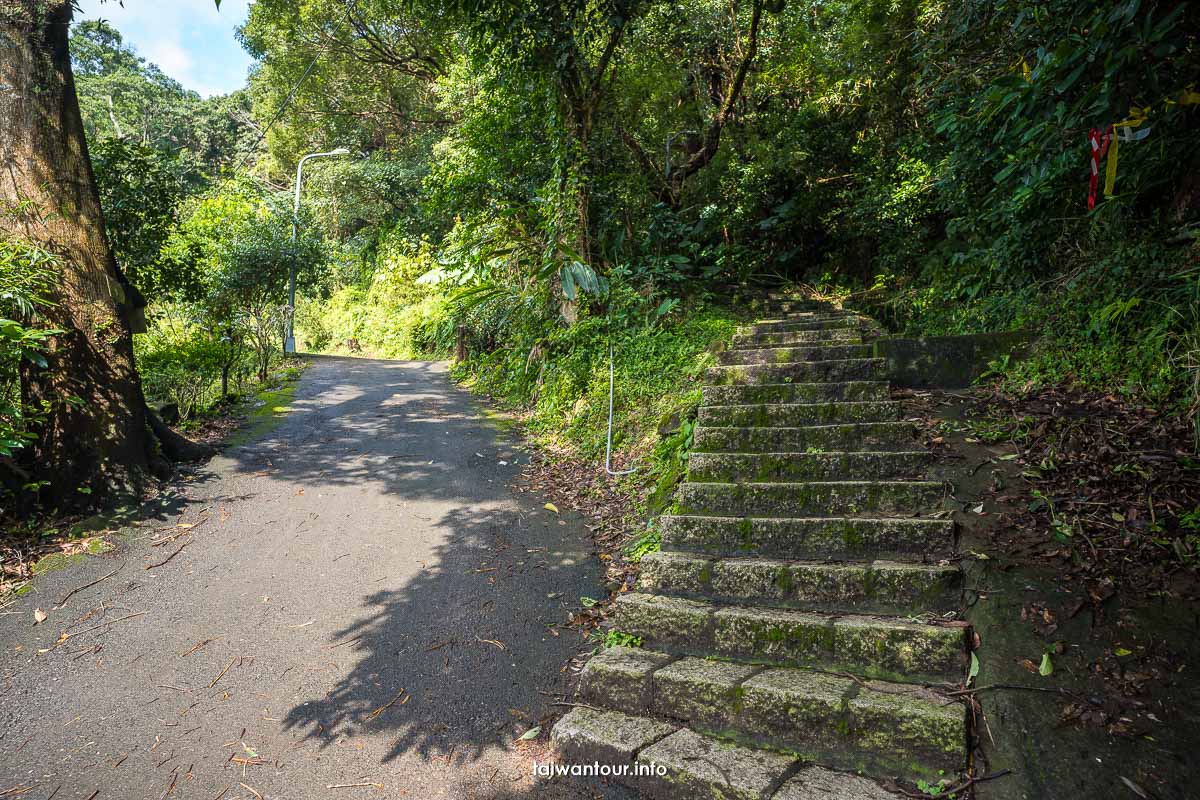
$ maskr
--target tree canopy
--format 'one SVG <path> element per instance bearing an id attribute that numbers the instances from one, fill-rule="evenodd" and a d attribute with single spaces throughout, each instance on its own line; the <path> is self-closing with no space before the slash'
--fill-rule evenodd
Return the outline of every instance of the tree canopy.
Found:
<path id="1" fill-rule="evenodd" d="M 293 266 L 301 273 L 300 324 L 309 343 L 367 342 L 389 354 L 444 353 L 459 330 L 513 396 L 544 399 L 547 381 L 582 382 L 579 331 L 618 331 L 684 320 L 725 297 L 731 284 L 797 282 L 855 302 L 899 331 L 954 334 L 1023 326 L 1043 331 L 1045 347 L 1012 375 L 1031 384 L 1069 380 L 1158 402 L 1199 406 L 1187 353 L 1194 352 L 1198 284 L 1194 239 L 1200 211 L 1200 158 L 1191 142 L 1200 110 L 1196 7 L 1168 2 L 800 0 L 577 0 L 431 3 L 424 0 L 258 0 L 237 35 L 257 61 L 244 89 L 205 100 L 146 61 L 106 22 L 86 21 L 72 28 L 70 49 L 81 116 L 116 265 L 152 321 L 174 332 L 137 345 L 143 364 L 156 363 L 153 348 L 192 337 L 223 349 L 220 387 L 197 404 L 216 403 L 243 371 L 264 376 L 287 314 L 283 287 Z M 350 153 L 307 166 L 302 215 L 293 221 L 289 195 L 300 158 L 337 147 Z M 1093 141 L 1107 143 L 1108 154 L 1093 166 Z M 170 381 L 158 381 L 153 391 L 171 396 Z M 28 300 L 22 321 L 38 316 Z"/>

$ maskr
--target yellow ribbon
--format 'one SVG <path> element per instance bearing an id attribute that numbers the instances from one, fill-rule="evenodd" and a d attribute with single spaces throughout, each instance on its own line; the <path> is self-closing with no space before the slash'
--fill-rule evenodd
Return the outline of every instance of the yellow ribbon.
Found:
<path id="1" fill-rule="evenodd" d="M 1119 132 L 1121 128 L 1137 128 L 1147 121 L 1151 107 L 1139 107 L 1133 106 L 1130 110 L 1129 119 L 1116 123 L 1112 127 L 1112 138 L 1108 150 L 1105 176 L 1104 197 L 1111 197 L 1114 189 L 1118 161 L 1119 139 Z M 1193 90 L 1194 86 L 1190 85 L 1181 91 L 1177 100 L 1167 99 L 1163 102 L 1168 105 L 1191 105 L 1200 104 L 1200 93 Z"/>
<path id="2" fill-rule="evenodd" d="M 1189 105 L 1200 104 L 1200 94 L 1189 87 L 1181 91 L 1180 98 L 1176 101 L 1166 101 L 1169 103 L 1174 102 L 1180 105 Z"/>
<path id="3" fill-rule="evenodd" d="M 1113 194 L 1118 162 L 1119 132 L 1121 128 L 1135 128 L 1141 126 L 1147 119 L 1148 108 L 1131 107 L 1129 119 L 1112 125 L 1112 136 L 1107 156 L 1105 176 L 1104 196 L 1110 198 Z"/>

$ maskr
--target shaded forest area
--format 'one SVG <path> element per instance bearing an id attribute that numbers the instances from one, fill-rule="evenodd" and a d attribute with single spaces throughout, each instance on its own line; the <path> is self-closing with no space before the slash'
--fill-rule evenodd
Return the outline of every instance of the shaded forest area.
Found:
<path id="1" fill-rule="evenodd" d="M 1029 359 L 995 363 L 992 376 L 1012 399 L 1081 389 L 1176 419 L 1194 436 L 1200 405 L 1200 204 L 1198 12 L 1193 4 L 1164 2 L 780 2 L 400 2 L 396 0 L 258 0 L 239 33 L 257 63 L 244 91 L 204 100 L 144 61 L 104 22 L 75 24 L 69 42 L 74 81 L 108 241 L 147 331 L 129 325 L 138 378 L 151 407 L 173 409 L 185 430 L 272 380 L 284 334 L 288 269 L 298 268 L 297 336 L 303 351 L 361 351 L 387 357 L 442 357 L 466 346 L 456 377 L 526 413 L 530 429 L 574 459 L 603 458 L 610 340 L 615 348 L 617 463 L 645 466 L 631 481 L 651 506 L 678 478 L 690 441 L 699 375 L 745 313 L 728 287 L 794 285 L 870 313 L 898 332 L 933 334 L 1030 328 L 1040 339 Z M 56 281 L 65 251 L 23 235 L 17 222 L 49 211 L 19 196 L 3 198 L 0 454 L 8 509 L 92 507 L 111 495 L 110 469 L 51 474 L 41 469 L 51 420 L 68 406 L 86 416 L 87 392 L 53 398 L 30 390 L 62 330 L 49 310 L 66 302 Z M 1167 525 L 1172 551 L 1192 566 L 1200 555 L 1197 509 L 1182 508 Z M 343 147 L 351 153 L 307 165 L 297 237 L 291 237 L 293 175 L 301 156 Z M 1091 134 L 1106 152 L 1093 164 Z"/>

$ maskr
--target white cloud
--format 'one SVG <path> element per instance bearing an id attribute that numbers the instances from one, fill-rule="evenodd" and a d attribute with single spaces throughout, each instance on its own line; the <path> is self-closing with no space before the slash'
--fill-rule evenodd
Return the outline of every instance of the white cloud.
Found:
<path id="1" fill-rule="evenodd" d="M 247 16 L 251 0 L 223 0 L 219 12 L 212 0 L 125 0 L 122 6 L 113 0 L 81 0 L 76 20 L 102 18 L 112 24 L 141 55 L 188 88 L 207 96 L 229 92 L 244 85 L 251 59 L 236 40 L 234 30 Z"/>
<path id="2" fill-rule="evenodd" d="M 155 64 L 164 72 L 181 80 L 191 73 L 193 62 L 189 55 L 178 41 L 158 40 L 139 48 L 140 53 L 149 61 Z"/>

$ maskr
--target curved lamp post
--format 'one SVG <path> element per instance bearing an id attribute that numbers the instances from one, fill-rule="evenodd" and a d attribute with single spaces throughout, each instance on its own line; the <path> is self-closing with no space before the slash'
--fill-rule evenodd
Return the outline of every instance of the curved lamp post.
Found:
<path id="1" fill-rule="evenodd" d="M 326 152 L 314 153 L 303 156 L 298 163 L 295 186 L 291 241 L 294 247 L 298 233 L 298 215 L 300 205 L 303 167 L 306 161 L 313 158 L 348 155 L 351 151 L 347 148 L 343 147 Z M 294 333 L 294 324 L 297 274 L 295 258 L 293 257 L 290 267 L 287 318 L 287 332 L 284 344 L 284 353 L 288 354 L 296 352 Z"/>

